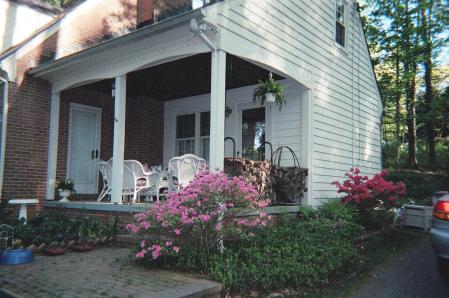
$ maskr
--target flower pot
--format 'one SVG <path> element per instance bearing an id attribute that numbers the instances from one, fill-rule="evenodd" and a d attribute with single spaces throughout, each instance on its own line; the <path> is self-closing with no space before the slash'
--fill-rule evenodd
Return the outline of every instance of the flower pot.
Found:
<path id="1" fill-rule="evenodd" d="M 91 243 L 74 243 L 71 248 L 73 251 L 80 252 L 86 252 L 92 250 L 93 246 L 93 244 Z"/>
<path id="2" fill-rule="evenodd" d="M 71 195 L 71 191 L 69 190 L 59 190 L 59 195 L 61 199 L 58 201 L 63 202 L 69 202 L 69 199 L 68 199 Z"/>
<path id="3" fill-rule="evenodd" d="M 50 256 L 55 256 L 65 254 L 66 250 L 66 248 L 59 246 L 49 246 L 44 249 L 45 253 Z"/>
<path id="4" fill-rule="evenodd" d="M 270 92 L 271 93 L 266 93 L 265 98 L 266 96 L 266 101 L 269 103 L 274 103 L 275 101 L 276 96 L 275 94 Z"/>

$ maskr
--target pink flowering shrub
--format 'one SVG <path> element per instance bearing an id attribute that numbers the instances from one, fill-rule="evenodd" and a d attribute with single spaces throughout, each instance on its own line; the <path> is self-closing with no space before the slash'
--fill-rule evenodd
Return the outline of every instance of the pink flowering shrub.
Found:
<path id="1" fill-rule="evenodd" d="M 404 182 L 395 182 L 387 181 L 383 178 L 388 175 L 388 171 L 384 170 L 371 178 L 361 175 L 360 169 L 355 168 L 346 174 L 347 178 L 343 183 L 337 182 L 332 182 L 338 189 L 338 193 L 345 194 L 340 200 L 344 205 L 356 209 L 355 220 L 368 229 L 377 229 L 382 228 L 392 223 L 393 213 L 389 211 L 398 205 L 398 199 L 407 194 Z"/>
<path id="2" fill-rule="evenodd" d="M 145 212 L 135 215 L 136 222 L 126 225 L 129 231 L 142 235 L 142 238 L 147 239 L 149 235 L 163 235 L 163 240 L 150 241 L 142 240 L 140 244 L 140 250 L 134 255 L 138 260 L 147 256 L 154 260 L 164 257 L 174 256 L 183 251 L 187 253 L 191 250 L 200 249 L 206 252 L 217 251 L 224 233 L 227 237 L 251 237 L 252 231 L 256 228 L 265 226 L 272 218 L 263 211 L 260 211 L 258 216 L 242 218 L 236 217 L 237 213 L 243 209 L 257 210 L 269 206 L 269 201 L 263 199 L 253 186 L 240 177 L 234 177 L 230 179 L 223 173 L 204 172 L 196 177 L 187 187 L 183 188 L 177 193 L 170 193 L 166 201 L 157 202 L 154 207 Z"/>
<path id="3" fill-rule="evenodd" d="M 370 178 L 366 176 L 362 176 L 360 170 L 356 168 L 357 169 L 351 169 L 349 173 L 346 173 L 347 178 L 343 183 L 337 182 L 332 182 L 338 189 L 338 193 L 345 194 L 341 199 L 341 203 L 354 205 L 358 209 L 363 209 L 384 208 L 388 209 L 397 205 L 397 200 L 406 194 L 406 188 L 403 182 L 395 182 L 387 181 L 383 178 L 388 175 L 388 171 L 384 170 Z"/>

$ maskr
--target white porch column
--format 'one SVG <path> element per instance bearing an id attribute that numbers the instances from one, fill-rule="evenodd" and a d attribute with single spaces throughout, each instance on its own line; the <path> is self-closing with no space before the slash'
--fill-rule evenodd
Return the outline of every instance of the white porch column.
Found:
<path id="1" fill-rule="evenodd" d="M 46 200 L 54 200 L 56 181 L 57 156 L 58 150 L 59 121 L 60 105 L 60 92 L 52 92 L 51 97 L 51 103 L 50 126 L 49 142 L 48 153 L 48 165 L 47 172 L 46 195 Z"/>
<path id="2" fill-rule="evenodd" d="M 225 108 L 226 78 L 226 52 L 219 49 L 212 51 L 211 72 L 211 107 L 210 130 L 210 159 L 209 166 L 210 170 L 223 170 L 224 162 L 224 148 L 225 126 Z"/>
<path id="3" fill-rule="evenodd" d="M 115 82 L 114 115 L 114 127 L 113 150 L 112 182 L 111 202 L 118 203 L 122 203 L 123 174 L 124 151 L 125 141 L 125 129 L 126 107 L 126 74 L 115 77 Z"/>

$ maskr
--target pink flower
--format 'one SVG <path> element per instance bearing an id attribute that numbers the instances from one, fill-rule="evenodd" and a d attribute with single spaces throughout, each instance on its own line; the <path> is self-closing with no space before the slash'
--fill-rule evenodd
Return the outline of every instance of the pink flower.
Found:
<path id="1" fill-rule="evenodd" d="M 167 247 L 171 246 L 172 244 L 172 242 L 170 241 L 166 241 L 165 244 Z"/>
<path id="2" fill-rule="evenodd" d="M 177 228 L 174 230 L 174 233 L 179 236 L 180 234 L 181 236 L 181 229 Z"/>
<path id="3" fill-rule="evenodd" d="M 177 246 L 173 246 L 173 251 L 176 251 L 174 252 L 179 253 L 180 248 Z"/>
<path id="4" fill-rule="evenodd" d="M 136 253 L 135 257 L 138 259 L 140 259 L 144 257 L 146 251 L 144 250 L 141 251 L 137 253 Z"/>
<path id="5" fill-rule="evenodd" d="M 143 248 L 146 246 L 145 240 L 142 240 L 140 244 L 140 247 Z"/>

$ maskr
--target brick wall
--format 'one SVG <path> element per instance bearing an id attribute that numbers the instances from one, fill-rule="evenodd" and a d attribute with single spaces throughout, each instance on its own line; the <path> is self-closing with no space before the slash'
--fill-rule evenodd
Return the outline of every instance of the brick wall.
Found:
<path id="1" fill-rule="evenodd" d="M 17 76 L 15 82 L 10 84 L 8 127 L 6 147 L 4 182 L 3 193 L 3 198 L 44 198 L 47 170 L 51 86 L 48 82 L 28 76 L 26 71 L 30 68 L 55 58 L 57 53 L 62 57 L 112 37 L 124 34 L 135 28 L 137 23 L 137 0 L 104 0 L 95 2 L 89 9 L 66 24 L 59 31 L 18 59 L 17 64 Z M 136 149 L 132 148 L 127 158 L 134 154 L 142 161 L 159 163 L 162 159 L 161 149 Z M 112 142 L 111 124 L 104 123 L 105 132 L 102 141 L 102 157 L 107 158 Z M 58 176 L 65 174 L 66 153 L 60 152 L 58 156 Z M 143 140 L 147 144 L 161 144 L 162 141 L 154 142 L 151 138 L 156 138 L 159 133 L 152 134 L 146 131 L 141 134 L 150 138 Z M 163 113 L 148 117 L 148 125 L 153 127 L 156 119 L 162 117 Z M 59 148 L 66 148 L 67 131 L 62 133 Z M 108 114 L 112 117 L 112 106 L 104 106 L 105 110 L 104 117 Z M 105 98 L 100 96 L 96 98 L 97 104 L 105 104 Z M 76 91 L 66 91 L 64 96 L 70 96 L 71 92 L 85 92 L 77 87 Z M 61 114 L 68 111 L 62 100 L 61 105 Z M 130 138 L 127 142 L 131 144 L 136 142 L 137 134 L 135 138 Z M 160 107 L 149 108 L 146 112 L 157 111 Z M 84 97 L 78 96 L 75 100 L 85 101 Z M 139 115 L 143 116 L 144 112 L 138 111 Z M 62 131 L 65 124 L 61 121 Z M 36 211 L 31 206 L 31 212 Z M 134 104 L 131 99 L 129 105 Z M 42 207 L 37 206 L 37 211 Z"/>
<path id="2" fill-rule="evenodd" d="M 162 164 L 163 156 L 163 126 L 164 106 L 162 101 L 141 97 L 139 98 L 127 98 L 125 153 L 125 159 L 135 159 L 150 165 L 155 165 Z M 62 179 L 66 178 L 69 128 L 69 117 L 70 103 L 76 103 L 101 108 L 102 112 L 101 119 L 101 154 L 100 159 L 106 160 L 112 157 L 113 145 L 113 101 L 112 96 L 83 87 L 66 90 L 61 93 L 60 119 L 58 147 L 57 179 Z M 83 200 L 88 199 L 95 199 L 96 195 L 92 196 L 81 195 L 74 198 Z"/>

